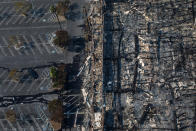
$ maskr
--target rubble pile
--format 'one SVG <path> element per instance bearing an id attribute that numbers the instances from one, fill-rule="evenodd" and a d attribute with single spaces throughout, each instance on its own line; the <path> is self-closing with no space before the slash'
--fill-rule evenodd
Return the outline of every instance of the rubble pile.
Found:
<path id="1" fill-rule="evenodd" d="M 102 53 L 103 47 L 102 43 L 103 39 L 103 26 L 102 5 L 102 1 L 90 1 L 89 4 L 89 12 L 85 15 L 87 15 L 87 18 L 85 28 L 85 33 L 87 36 L 86 51 L 87 58 L 86 58 L 83 76 L 83 86 L 82 91 L 84 99 L 85 104 L 87 108 L 86 109 L 85 116 L 84 125 L 86 128 L 85 130 L 95 129 L 102 130 L 103 126 L 103 103 L 102 90 L 103 86 L 102 78 L 103 80 L 102 73 L 103 72 L 102 61 L 103 58 Z"/>
<path id="2" fill-rule="evenodd" d="M 196 61 L 195 50 L 196 31 L 195 30 L 195 14 L 196 2 L 192 1 L 177 1 L 169 0 L 158 1 L 150 0 L 146 1 L 142 0 L 132 1 L 126 1 L 120 0 L 116 1 L 112 0 L 107 0 L 103 9 L 104 19 L 103 63 L 103 96 L 105 108 L 104 113 L 105 117 L 104 122 L 104 130 L 133 130 L 148 131 L 152 129 L 157 131 L 162 130 L 186 130 L 195 131 L 195 125 L 195 80 L 196 76 L 195 73 L 195 65 Z"/>

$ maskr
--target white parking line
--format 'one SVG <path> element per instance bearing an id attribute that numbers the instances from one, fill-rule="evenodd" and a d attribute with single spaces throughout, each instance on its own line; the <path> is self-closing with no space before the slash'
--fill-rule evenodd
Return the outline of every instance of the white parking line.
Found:
<path id="1" fill-rule="evenodd" d="M 25 48 L 23 50 L 25 54 L 26 55 L 30 55 L 30 53 L 28 49 L 27 48 L 26 46 Z M 25 42 L 24 35 L 21 35 L 20 37 L 23 42 Z M 27 45 L 23 45 L 25 46 Z"/>
<path id="2" fill-rule="evenodd" d="M 4 24 L 8 25 L 12 20 L 16 18 L 17 17 L 13 16 Z"/>
<path id="3" fill-rule="evenodd" d="M 20 15 L 16 18 L 16 20 L 12 22 L 12 24 L 16 24 L 22 17 L 25 17 Z"/>
<path id="4" fill-rule="evenodd" d="M 0 74 L 0 78 L 8 71 L 3 70 L 3 73 Z"/>
<path id="5" fill-rule="evenodd" d="M 9 44 L 7 40 L 6 41 L 5 37 L 2 36 L 2 39 L 6 45 L 9 46 Z M 14 56 L 14 54 L 10 48 L 8 47 L 8 49 L 12 56 Z"/>
<path id="6" fill-rule="evenodd" d="M 38 46 L 37 42 L 33 36 L 31 34 L 31 39 L 33 40 L 34 44 L 37 48 L 39 50 L 40 54 L 44 54 L 43 53 L 39 47 L 39 44 Z"/>
<path id="7" fill-rule="evenodd" d="M 9 89 L 13 87 L 11 86 L 10 85 L 14 82 L 10 81 L 9 82 L 6 86 L 4 91 L 6 92 L 10 92 L 10 90 Z"/>
<path id="8" fill-rule="evenodd" d="M 29 43 L 28 39 L 24 36 L 23 37 L 24 39 L 27 44 L 28 46 L 29 44 Z M 29 48 L 31 51 L 34 56 L 35 54 L 35 52 L 34 52 L 32 47 L 30 46 Z"/>
<path id="9" fill-rule="evenodd" d="M 20 20 L 19 22 L 18 20 L 18 24 L 21 24 L 29 18 L 23 16 Z"/>
<path id="10" fill-rule="evenodd" d="M 39 79 L 35 79 L 37 80 L 34 80 L 30 86 L 28 88 L 26 92 L 27 92 L 28 95 L 29 91 L 30 93 L 33 88 L 34 90 L 34 86 L 39 80 Z"/>
<path id="11" fill-rule="evenodd" d="M 14 6 L 13 8 L 12 6 L 10 10 L 6 12 L 8 15 L 12 16 L 13 12 L 15 12 Z"/>
<path id="12" fill-rule="evenodd" d="M 62 48 L 61 50 L 58 46 L 57 48 L 54 44 L 53 48 L 54 47 L 56 51 L 57 49 L 57 54 L 62 54 L 63 53 Z"/>
<path id="13" fill-rule="evenodd" d="M 36 16 L 34 20 L 31 22 L 34 23 L 39 19 L 41 18 L 37 16 Z M 44 4 L 42 4 L 35 10 L 38 10 L 42 8 L 43 8 Z"/>
<path id="14" fill-rule="evenodd" d="M 46 84 L 46 85 L 41 86 L 40 89 L 42 92 L 43 90 L 48 91 L 50 89 L 52 84 L 51 85 L 51 81 L 48 81 Z"/>
<path id="15" fill-rule="evenodd" d="M 32 17 L 28 18 L 28 20 L 24 23 L 30 23 L 30 20 L 31 22 L 34 18 L 35 17 Z"/>
<path id="16" fill-rule="evenodd" d="M 42 85 L 46 80 L 47 79 L 43 79 L 36 88 L 35 86 L 34 89 L 35 90 L 39 90 Z"/>
<path id="17" fill-rule="evenodd" d="M 49 15 L 48 22 L 56 22 L 57 19 L 55 15 L 53 14 L 52 13 L 50 17 Z"/>
<path id="18" fill-rule="evenodd" d="M 48 78 L 50 74 L 50 70 L 48 69 L 45 70 L 47 71 L 44 71 L 45 76 Z"/>
<path id="19" fill-rule="evenodd" d="M 45 47 L 46 51 L 50 54 L 51 53 L 46 44 L 48 43 L 42 39 L 44 38 L 42 38 L 39 34 L 39 37 L 43 46 Z"/>
<path id="20" fill-rule="evenodd" d="M 24 50 L 26 49 L 19 49 L 17 50 L 20 56 L 21 55 L 27 55 L 28 53 Z M 22 40 L 20 41 L 24 42 L 23 39 L 23 35 L 17 35 L 16 38 L 17 36 L 17 40 Z M 22 54 L 22 52 L 23 52 L 23 53 Z"/>
<path id="21" fill-rule="evenodd" d="M 4 86 L 3 90 L 4 88 L 3 92 L 4 92 L 8 91 L 5 89 L 8 87 L 4 87 L 7 85 L 6 82 L 9 82 L 9 76 L 8 76 L 2 81 L 1 85 L 4 85 L 3 88 Z"/>
<path id="22" fill-rule="evenodd" d="M 25 83 L 26 82 L 22 83 L 23 84 L 19 87 L 18 88 L 17 92 L 18 91 L 19 92 L 24 91 L 25 86 L 27 89 L 28 87 L 27 88 Z"/>
<path id="23" fill-rule="evenodd" d="M 55 53 L 60 54 L 62 54 L 62 51 L 57 48 L 52 42 L 51 44 L 52 41 L 51 40 L 53 37 L 51 32 L 49 35 L 50 39 L 49 44 L 50 42 L 51 47 L 54 49 Z"/>
<path id="24" fill-rule="evenodd" d="M 44 12 L 42 17 L 40 18 L 38 22 L 43 22 L 43 19 L 47 18 L 49 13 L 50 14 L 52 13 L 49 12 Z M 48 3 L 45 7 L 44 9 L 49 9 L 50 3 Z"/>
<path id="25" fill-rule="evenodd" d="M 40 77 L 43 78 L 49 78 L 49 73 L 51 72 L 47 69 L 43 70 Z"/>
<path id="26" fill-rule="evenodd" d="M 5 24 L 6 25 L 8 25 L 11 20 L 14 20 L 12 19 L 16 17 L 12 16 L 12 11 L 13 13 L 14 8 L 12 8 L 7 12 L 8 14 L 11 18 L 9 18 Z"/>
<path id="27" fill-rule="evenodd" d="M 7 9 L 3 10 L 3 12 L 0 12 L 3 14 L 9 10 L 9 8 L 5 8 Z M 8 17 L 4 18 L 3 19 L 0 23 L 1 26 L 3 23 L 7 18 Z"/>
<path id="28" fill-rule="evenodd" d="M 21 83 L 17 82 L 16 85 L 15 83 L 12 89 L 10 89 L 10 92 L 12 92 L 16 89 L 17 90 L 18 89 L 18 85 Z"/>
<path id="29" fill-rule="evenodd" d="M 0 48 L 1 51 L 4 56 L 8 56 L 7 55 L 5 52 L 3 48 Z"/>

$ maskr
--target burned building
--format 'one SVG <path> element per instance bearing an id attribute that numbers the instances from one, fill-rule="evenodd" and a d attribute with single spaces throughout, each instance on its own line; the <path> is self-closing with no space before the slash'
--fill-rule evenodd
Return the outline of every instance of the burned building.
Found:
<path id="1" fill-rule="evenodd" d="M 150 0 L 106 0 L 104 1 L 91 1 L 92 5 L 92 11 L 90 17 L 98 17 L 99 15 L 103 25 L 97 23 L 89 24 L 92 28 L 91 32 L 92 36 L 95 34 L 95 27 L 101 27 L 103 31 L 97 31 L 96 34 L 102 41 L 100 42 L 92 37 L 90 50 L 93 55 L 87 65 L 85 83 L 84 89 L 86 89 L 86 104 L 89 110 L 88 117 L 87 126 L 97 130 L 126 130 L 138 130 L 142 131 L 157 130 L 180 130 L 195 131 L 195 111 L 196 107 L 195 102 L 195 77 L 196 79 L 195 70 L 196 57 L 195 42 L 196 38 L 195 25 L 195 17 L 196 3 L 192 0 L 179 1 L 167 0 L 158 1 Z M 101 53 L 95 52 L 101 48 L 103 52 L 98 58 L 93 56 Z M 95 64 L 101 61 L 98 68 Z M 102 10 L 98 14 L 95 10 Z M 99 120 L 97 128 L 96 120 Z M 101 69 L 103 74 L 99 74 Z M 97 98 L 97 93 L 100 97 Z"/>

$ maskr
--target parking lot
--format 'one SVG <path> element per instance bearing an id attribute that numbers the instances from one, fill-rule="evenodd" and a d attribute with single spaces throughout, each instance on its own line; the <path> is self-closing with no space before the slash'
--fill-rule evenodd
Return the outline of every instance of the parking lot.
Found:
<path id="1" fill-rule="evenodd" d="M 49 66 L 55 63 L 72 63 L 73 57 L 77 54 L 73 52 L 65 51 L 54 45 L 53 45 L 52 41 L 55 36 L 55 31 L 59 30 L 59 24 L 54 14 L 50 13 L 49 8 L 50 6 L 59 1 L 60 0 L 41 0 L 43 1 L 35 0 L 29 1 L 33 5 L 31 10 L 28 12 L 28 16 L 22 16 L 21 14 L 17 13 L 14 7 L 14 2 L 19 1 L 17 0 L 13 1 L 9 0 L 0 0 L 0 91 L 1 89 L 0 95 L 15 95 L 34 94 L 42 92 L 47 91 L 51 88 L 51 81 L 49 77 Z M 20 73 L 20 80 L 16 81 L 10 78 L 9 74 L 11 70 L 15 70 Z M 37 71 L 39 78 L 35 79 L 31 77 L 27 77 L 28 69 L 32 69 L 33 67 L 36 73 Z M 66 30 L 67 26 L 66 21 L 61 21 L 62 28 Z M 21 46 L 17 47 L 18 42 Z M 41 66 L 44 68 L 37 68 Z M 15 42 L 16 44 L 12 44 Z"/>
<path id="2" fill-rule="evenodd" d="M 11 44 L 10 40 L 9 40 L 11 36 L 7 37 L 5 36 L 1 36 L 0 41 L 1 44 L 0 49 L 0 55 L 3 56 L 21 56 L 25 55 L 26 56 L 31 55 L 35 55 L 52 54 L 50 53 L 57 54 L 61 54 L 63 53 L 62 50 L 52 44 L 52 33 L 47 33 L 45 34 L 28 35 L 22 34 L 24 35 L 16 35 L 16 37 L 20 39 L 23 43 L 23 45 L 20 49 L 16 49 L 14 45 Z"/>
<path id="3" fill-rule="evenodd" d="M 32 9 L 26 13 L 29 15 L 25 16 L 24 16 L 16 12 L 16 7 L 15 9 L 14 3 L 17 1 L 10 2 L 12 1 L 2 2 L 0 0 L 0 26 L 4 26 L 19 25 L 30 24 L 47 23 L 57 23 L 57 20 L 54 14 L 52 14 L 49 10 L 50 5 L 51 7 L 52 2 L 44 1 L 46 0 L 41 1 L 33 0 L 32 3 L 29 1 L 32 5 Z M 56 2 L 55 0 L 54 3 Z"/>
<path id="4" fill-rule="evenodd" d="M 44 68 L 42 69 L 37 69 L 33 70 L 38 74 L 38 77 L 36 79 L 31 72 L 31 74 L 26 70 L 19 72 L 18 72 L 14 74 L 15 76 L 10 77 L 10 71 L 4 70 L 5 69 L 0 69 L 1 74 L 0 75 L 0 84 L 1 96 L 12 95 L 25 95 L 23 94 L 29 95 L 44 92 L 48 91 L 51 87 L 51 81 L 49 75 L 49 68 Z"/>

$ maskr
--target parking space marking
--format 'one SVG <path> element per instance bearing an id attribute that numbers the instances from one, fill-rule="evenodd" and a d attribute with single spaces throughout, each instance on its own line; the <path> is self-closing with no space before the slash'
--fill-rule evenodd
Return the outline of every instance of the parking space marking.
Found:
<path id="1" fill-rule="evenodd" d="M 43 88 L 39 90 L 45 90 L 46 91 L 50 89 L 52 85 L 51 86 L 51 81 L 49 81 L 51 80 L 47 81 L 45 86 L 42 86 Z"/>
<path id="2" fill-rule="evenodd" d="M 37 15 L 33 21 L 32 19 L 32 23 L 34 23 L 38 20 L 39 21 L 38 19 L 40 19 L 39 15 L 38 17 Z M 42 4 L 35 10 L 41 10 L 39 9 L 43 8 L 44 4 Z M 35 13 L 35 15 L 36 15 L 36 14 Z"/>
<path id="3" fill-rule="evenodd" d="M 14 7 L 11 7 L 11 9 L 5 13 L 9 14 L 8 15 L 12 17 L 14 10 L 15 10 Z"/>
<path id="4" fill-rule="evenodd" d="M 35 18 L 31 16 L 32 17 L 28 18 L 29 19 L 25 22 L 23 23 L 32 23 L 29 21 L 31 21 Z"/>
<path id="5" fill-rule="evenodd" d="M 60 54 L 62 53 L 60 52 L 59 51 L 52 42 L 52 37 L 53 39 L 52 33 L 49 33 L 50 41 L 47 43 L 50 43 L 51 48 L 52 46 L 53 51 L 55 51 L 55 53 Z"/>
<path id="6" fill-rule="evenodd" d="M 57 19 L 55 15 L 53 14 L 52 13 L 50 17 L 49 15 L 48 22 L 56 22 Z"/>
<path id="7" fill-rule="evenodd" d="M 23 47 L 17 51 L 21 54 L 19 55 L 28 55 L 28 51 L 26 51 L 25 47 L 23 48 Z M 24 42 L 23 35 L 18 35 L 17 38 L 19 40 L 22 42 Z M 21 45 L 24 46 L 26 45 Z"/>
<path id="8" fill-rule="evenodd" d="M 34 36 L 36 37 L 37 43 L 35 44 L 39 45 L 39 46 L 42 50 L 43 52 L 48 53 L 49 53 L 45 47 L 45 45 L 43 45 L 48 43 L 43 43 L 39 36 L 39 35 Z"/>
<path id="9" fill-rule="evenodd" d="M 40 77 L 43 79 L 48 78 L 49 80 L 50 70 L 49 69 L 45 69 L 41 72 Z"/>
<path id="10" fill-rule="evenodd" d="M 41 81 L 36 88 L 35 86 L 34 89 L 35 91 L 40 89 L 41 85 L 43 85 L 43 83 L 47 80 L 45 79 L 41 80 Z"/>
<path id="11" fill-rule="evenodd" d="M 30 44 L 27 38 L 25 37 L 27 36 L 23 36 L 24 39 L 27 45 L 31 45 Z M 30 49 L 33 55 L 35 55 L 35 53 L 32 48 L 34 47 L 30 46 L 28 48 Z"/>
<path id="12" fill-rule="evenodd" d="M 50 51 L 47 46 L 48 43 L 45 41 L 43 39 L 41 35 L 39 35 L 39 37 L 43 46 L 44 46 L 46 50 L 50 55 Z"/>
<path id="13" fill-rule="evenodd" d="M 39 79 L 35 79 L 37 80 L 34 80 L 28 88 L 26 92 L 29 93 L 33 88 L 34 90 L 34 86 L 39 80 Z"/>
<path id="14" fill-rule="evenodd" d="M 16 20 L 12 22 L 12 24 L 16 24 L 20 19 L 20 18 L 25 17 L 20 15 L 15 19 Z"/>
<path id="15" fill-rule="evenodd" d="M 37 42 L 33 36 L 32 35 L 30 36 L 34 44 L 39 51 L 40 54 L 44 54 L 43 53 L 39 47 L 39 44 L 38 46 Z"/>
<path id="16" fill-rule="evenodd" d="M 13 16 L 4 24 L 7 25 L 12 21 L 12 20 L 16 18 L 17 17 Z M 12 24 L 12 23 L 11 22 L 11 24 Z"/>
<path id="17" fill-rule="evenodd" d="M 8 12 L 8 16 L 9 14 L 11 18 L 8 19 L 10 20 L 6 20 L 8 21 L 4 24 L 7 25 L 8 25 L 11 20 L 14 20 L 12 19 L 16 17 L 12 16 L 12 12 L 14 9 L 15 8 L 10 8 L 12 9 Z M 11 12 L 11 13 L 10 14 L 10 12 Z"/>
<path id="18" fill-rule="evenodd" d="M 24 91 L 24 89 L 26 86 L 26 82 L 22 83 L 20 87 L 19 86 L 17 91 L 19 92 Z"/>
<path id="19" fill-rule="evenodd" d="M 18 51 L 12 46 L 10 47 L 9 47 L 12 52 L 13 52 L 14 56 L 16 56 L 20 55 Z"/>
<path id="20" fill-rule="evenodd" d="M 0 74 L 0 78 L 4 75 L 6 75 L 4 74 L 8 71 L 3 70 L 3 73 Z"/>
<path id="21" fill-rule="evenodd" d="M 2 92 L 6 92 L 5 84 L 6 86 L 7 84 L 5 83 L 9 82 L 9 77 L 8 76 L 3 80 L 2 81 L 2 85 L 4 85 L 2 90 L 4 91 Z"/>
<path id="22" fill-rule="evenodd" d="M 2 47 L 1 49 L 0 47 L 1 53 L 2 51 L 3 56 L 7 56 L 7 55 Z"/>
<path id="23" fill-rule="evenodd" d="M 4 38 L 6 37 L 1 36 L 3 37 L 1 37 L 4 43 L 8 46 L 9 46 L 9 42 Z M 9 47 L 7 47 L 12 56 L 14 56 L 14 53 L 12 51 Z"/>
<path id="24" fill-rule="evenodd" d="M 49 17 L 48 16 L 50 16 L 51 14 L 50 12 L 48 12 L 49 10 L 46 10 L 49 9 L 50 6 L 49 2 L 45 7 L 45 9 L 46 11 L 44 12 L 44 15 L 40 19 L 38 22 L 44 22 L 43 20 Z M 46 21 L 45 22 L 46 22 Z"/>
<path id="25" fill-rule="evenodd" d="M 47 18 L 49 13 L 50 14 L 52 13 L 48 12 L 47 8 L 48 10 L 50 6 L 49 2 L 45 7 L 44 9 L 46 10 L 43 12 L 43 16 L 40 18 L 38 22 L 43 22 L 43 19 Z"/>
<path id="26" fill-rule="evenodd" d="M 6 86 L 4 91 L 7 92 L 9 91 L 10 93 L 9 89 L 13 87 L 11 86 L 10 86 L 13 82 L 14 81 L 9 81 L 9 82 Z"/>
<path id="27" fill-rule="evenodd" d="M 14 92 L 12 91 L 17 90 L 17 88 L 20 83 L 18 81 L 17 84 L 16 82 L 11 90 L 10 88 L 10 92 Z"/>
<path id="28" fill-rule="evenodd" d="M 9 10 L 11 8 L 5 8 L 7 9 L 3 10 L 2 14 L 3 14 Z M 3 23 L 8 17 L 4 18 L 3 19 L 0 23 L 1 26 Z"/>
<path id="29" fill-rule="evenodd" d="M 18 24 L 21 24 L 28 19 L 27 17 L 23 16 L 18 22 Z"/>

